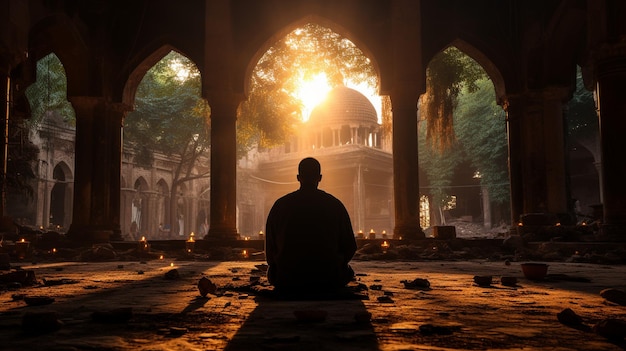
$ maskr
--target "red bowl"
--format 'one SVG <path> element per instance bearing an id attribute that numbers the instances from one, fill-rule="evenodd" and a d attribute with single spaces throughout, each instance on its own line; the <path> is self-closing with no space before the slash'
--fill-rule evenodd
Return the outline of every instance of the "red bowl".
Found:
<path id="1" fill-rule="evenodd" d="M 543 263 L 523 263 L 521 265 L 522 271 L 524 275 L 527 279 L 536 280 L 541 280 L 547 275 L 548 265 Z"/>

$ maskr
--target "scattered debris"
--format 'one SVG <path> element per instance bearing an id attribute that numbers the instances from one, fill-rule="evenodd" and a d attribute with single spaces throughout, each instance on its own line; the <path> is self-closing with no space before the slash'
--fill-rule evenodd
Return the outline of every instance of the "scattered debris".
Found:
<path id="1" fill-rule="evenodd" d="M 51 304 L 55 301 L 55 299 L 51 297 L 47 296 L 24 296 L 23 301 L 29 306 L 39 306 Z"/>
<path id="2" fill-rule="evenodd" d="M 16 270 L 8 272 L 9 273 L 0 274 L 0 283 L 18 283 L 24 286 L 29 286 L 33 285 L 37 283 L 35 276 L 35 272 L 32 270 L 23 270 L 19 269 L 21 270 Z"/>
<path id="3" fill-rule="evenodd" d="M 600 321 L 593 326 L 593 331 L 599 335 L 611 340 L 621 340 L 626 338 L 626 321 L 612 318 L 608 318 Z"/>
<path id="4" fill-rule="evenodd" d="M 626 292 L 622 290 L 612 288 L 608 288 L 601 291 L 599 295 L 608 301 L 622 306 L 626 306 Z"/>
<path id="5" fill-rule="evenodd" d="M 58 279 L 51 279 L 53 280 L 43 278 L 42 281 L 45 286 L 53 286 L 69 284 L 75 284 L 79 282 L 78 280 L 64 278 Z"/>
<path id="6" fill-rule="evenodd" d="M 407 289 L 430 290 L 430 283 L 427 279 L 421 278 L 415 278 L 415 279 L 411 281 L 407 280 L 403 280 L 401 281 Z"/>
<path id="7" fill-rule="evenodd" d="M 562 311 L 558 313 L 557 314 L 557 319 L 563 324 L 569 326 L 578 327 L 582 325 L 583 321 L 581 317 L 575 313 L 572 309 L 568 308 L 567 308 Z"/>
<path id="8" fill-rule="evenodd" d="M 198 285 L 197 285 L 199 292 L 202 297 L 206 297 L 207 294 L 215 294 L 217 287 L 211 280 L 205 277 L 203 277 L 198 281 Z"/>
<path id="9" fill-rule="evenodd" d="M 387 295 L 382 295 L 384 296 L 379 296 L 377 299 L 378 302 L 383 303 L 394 303 L 394 301 L 391 297 Z"/>
<path id="10" fill-rule="evenodd" d="M 492 276 L 488 275 L 484 275 L 486 276 L 474 276 L 473 279 L 476 284 L 482 287 L 487 287 L 491 285 L 492 281 Z"/>
<path id="11" fill-rule="evenodd" d="M 502 276 L 500 279 L 500 281 L 502 285 L 512 287 L 517 286 L 517 282 L 518 282 L 517 278 L 512 276 Z"/>
<path id="12" fill-rule="evenodd" d="M 176 269 L 171 269 L 165 273 L 164 278 L 168 280 L 176 280 L 180 279 L 180 275 L 178 270 Z"/>
<path id="13" fill-rule="evenodd" d="M 458 331 L 462 328 L 459 326 L 445 326 L 429 324 L 420 325 L 419 330 L 422 335 L 450 335 L 457 331 Z"/>

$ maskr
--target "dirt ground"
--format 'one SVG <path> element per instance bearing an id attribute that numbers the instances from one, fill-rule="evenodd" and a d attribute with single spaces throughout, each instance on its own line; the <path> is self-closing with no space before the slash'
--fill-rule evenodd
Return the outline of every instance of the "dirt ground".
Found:
<path id="1" fill-rule="evenodd" d="M 191 261 L 171 261 L 164 259 L 145 262 L 60 262 L 21 266 L 36 273 L 37 284 L 29 287 L 12 287 L 0 292 L 0 349 L 9 350 L 365 350 L 624 350 L 626 346 L 623 340 L 610 340 L 590 330 L 593 325 L 606 318 L 626 320 L 626 307 L 606 301 L 598 293 L 605 288 L 626 289 L 626 266 L 576 263 L 550 263 L 547 278 L 537 281 L 524 279 L 518 262 L 491 262 L 476 260 L 459 262 L 353 261 L 359 284 L 368 288 L 360 293 L 361 299 L 308 300 L 298 301 L 277 299 L 250 289 L 251 282 L 261 287 L 265 281 L 260 261 L 197 262 Z M 556 314 L 570 307 L 582 319 L 582 323 L 574 327 L 562 324 Z M 217 291 L 204 297 L 200 296 L 197 283 L 204 276 L 217 285 Z M 427 279 L 430 288 L 408 289 L 402 281 L 412 281 L 417 278 Z M 51 303 L 39 306 L 28 305 L 29 297 L 42 297 L 55 299 Z M 474 282 L 474 276 L 493 276 L 492 285 L 480 286 Z M 518 278 L 515 286 L 501 285 L 502 276 Z M 52 322 L 57 330 L 42 332 Z"/>

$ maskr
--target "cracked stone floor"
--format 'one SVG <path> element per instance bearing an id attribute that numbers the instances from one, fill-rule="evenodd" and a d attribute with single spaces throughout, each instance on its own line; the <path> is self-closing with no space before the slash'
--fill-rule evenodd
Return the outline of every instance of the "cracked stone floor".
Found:
<path id="1" fill-rule="evenodd" d="M 584 325 L 591 326 L 605 318 L 626 319 L 626 307 L 607 302 L 598 293 L 605 288 L 626 289 L 626 266 L 567 263 L 550 263 L 548 279 L 533 281 L 523 278 L 519 262 L 455 261 L 357 261 L 352 263 L 359 281 L 368 287 L 366 300 L 286 301 L 258 295 L 238 288 L 259 276 L 258 261 L 210 262 L 153 260 L 146 262 L 63 262 L 22 265 L 23 269 L 34 271 L 38 281 L 56 282 L 0 292 L 0 350 L 7 350 L 375 350 L 624 350 L 624 341 L 610 341 L 588 329 L 568 327 L 557 320 L 557 312 L 570 308 L 583 319 Z M 35 334 L 23 330 L 22 321 L 24 314 L 53 310 L 63 324 L 57 331 Z M 92 318 L 94 312 L 110 312 L 119 308 L 132 308 L 132 318 L 116 323 L 101 323 Z M 196 286 L 201 277 L 207 277 L 219 287 L 218 293 L 201 297 Z M 320 321 L 303 321 L 296 318 L 293 311 L 326 311 L 326 318 Z M 431 283 L 428 290 L 407 289 L 401 281 L 424 277 Z M 41 306 L 28 306 L 23 299 L 29 296 L 45 296 L 55 298 L 53 303 Z M 473 277 L 477 275 L 493 275 L 493 284 L 486 287 L 475 285 Z M 500 284 L 500 276 L 518 277 L 518 285 L 511 287 Z M 165 274 L 173 269 L 178 271 L 180 279 L 165 279 Z"/>

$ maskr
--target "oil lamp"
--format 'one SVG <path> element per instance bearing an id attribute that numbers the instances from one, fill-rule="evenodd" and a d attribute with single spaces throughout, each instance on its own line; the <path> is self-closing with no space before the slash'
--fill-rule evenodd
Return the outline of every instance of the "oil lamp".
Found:
<path id="1" fill-rule="evenodd" d="M 29 241 L 26 241 L 23 237 L 20 241 L 16 242 L 15 247 L 15 251 L 18 258 L 19 259 L 24 259 L 27 255 L 30 243 Z"/>
<path id="2" fill-rule="evenodd" d="M 195 247 L 195 245 L 194 232 L 191 232 L 189 238 L 185 243 L 186 252 L 190 254 L 192 253 Z"/>
<path id="3" fill-rule="evenodd" d="M 386 253 L 388 248 L 390 247 L 390 245 L 385 239 L 381 244 L 381 246 L 383 253 Z"/>
<path id="4" fill-rule="evenodd" d="M 374 239 L 376 238 L 376 234 L 374 230 L 372 228 L 369 233 L 369 239 Z"/>

